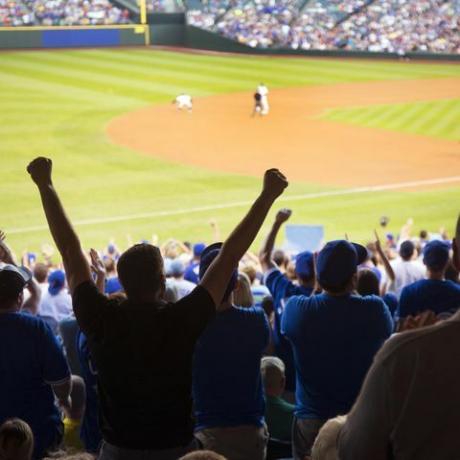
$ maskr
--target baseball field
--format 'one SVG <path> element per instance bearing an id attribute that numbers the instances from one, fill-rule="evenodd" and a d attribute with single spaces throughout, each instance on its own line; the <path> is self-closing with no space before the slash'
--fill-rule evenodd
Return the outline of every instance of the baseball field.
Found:
<path id="1" fill-rule="evenodd" d="M 460 66 L 452 64 L 210 55 L 147 49 L 94 49 L 89 50 L 6 52 L 0 54 L 0 153 L 2 171 L 0 228 L 5 230 L 15 251 L 38 250 L 41 244 L 51 242 L 37 193 L 24 169 L 34 156 L 46 155 L 54 160 L 55 183 L 86 247 L 103 247 L 111 237 L 124 247 L 129 234 L 133 241 L 151 238 L 152 234 L 195 241 L 211 239 L 210 219 L 216 219 L 225 237 L 257 194 L 263 170 L 274 165 L 286 173 L 292 183 L 277 206 L 293 208 L 292 223 L 324 224 L 327 240 L 347 234 L 356 241 L 368 241 L 383 214 L 391 219 L 387 230 L 397 233 L 408 217 L 414 218 L 414 230 L 447 228 L 451 233 L 460 205 Z M 260 81 L 269 87 L 270 114 L 265 117 L 251 117 L 253 92 Z M 193 114 L 178 112 L 170 102 L 182 91 L 194 96 Z"/>

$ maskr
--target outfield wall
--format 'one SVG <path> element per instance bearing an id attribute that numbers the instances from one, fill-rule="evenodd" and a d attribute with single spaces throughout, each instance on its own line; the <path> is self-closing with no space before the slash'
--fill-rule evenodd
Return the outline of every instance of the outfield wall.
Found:
<path id="1" fill-rule="evenodd" d="M 120 25 L 116 26 L 103 26 L 93 27 L 79 26 L 57 27 L 0 27 L 0 49 L 41 48 L 62 48 L 85 47 L 128 46 L 135 46 L 148 44 L 150 40 L 149 35 L 150 30 L 148 26 L 138 25 Z"/>
<path id="2" fill-rule="evenodd" d="M 163 46 L 170 46 L 211 51 L 265 55 L 288 56 L 310 56 L 364 58 L 399 59 L 403 57 L 395 53 L 380 53 L 361 51 L 329 50 L 308 50 L 253 48 L 209 31 L 187 25 L 184 13 L 174 14 L 149 14 L 149 25 L 134 24 L 111 26 L 22 27 L 0 27 L 0 49 L 45 48 L 140 46 L 144 45 Z M 460 55 L 431 53 L 407 53 L 404 57 L 420 60 L 460 61 Z"/>

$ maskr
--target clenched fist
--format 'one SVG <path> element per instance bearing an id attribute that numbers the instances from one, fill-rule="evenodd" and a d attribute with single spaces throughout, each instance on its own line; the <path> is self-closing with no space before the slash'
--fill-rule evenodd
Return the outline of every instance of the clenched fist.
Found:
<path id="1" fill-rule="evenodd" d="M 290 217 L 292 213 L 292 212 L 290 209 L 284 208 L 278 211 L 276 215 L 275 220 L 277 223 L 282 224 L 287 221 Z"/>
<path id="2" fill-rule="evenodd" d="M 38 157 L 31 162 L 27 167 L 27 171 L 31 176 L 32 180 L 38 185 L 36 186 L 50 185 L 52 182 L 51 178 L 52 170 L 52 160 L 47 158 L 42 157 Z"/>
<path id="3" fill-rule="evenodd" d="M 288 182 L 285 176 L 277 169 L 273 168 L 266 171 L 264 176 L 263 191 L 263 195 L 269 196 L 273 199 L 275 199 L 283 193 L 284 189 L 288 186 Z"/>

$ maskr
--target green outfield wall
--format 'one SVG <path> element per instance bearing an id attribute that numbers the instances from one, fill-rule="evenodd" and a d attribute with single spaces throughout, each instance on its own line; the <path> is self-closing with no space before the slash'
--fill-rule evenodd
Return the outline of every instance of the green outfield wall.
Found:
<path id="1" fill-rule="evenodd" d="M 149 15 L 148 19 L 149 25 L 130 24 L 130 25 L 88 27 L 84 26 L 54 27 L 0 27 L 0 49 L 45 48 L 140 46 L 150 45 L 155 46 L 170 46 L 212 51 L 248 54 L 288 56 L 311 56 L 390 59 L 400 59 L 406 57 L 410 59 L 448 61 L 460 61 L 460 55 L 425 53 L 407 53 L 404 57 L 394 53 L 382 53 L 336 50 L 317 50 L 271 49 L 253 48 L 209 31 L 203 30 L 186 24 L 185 15 L 181 13 L 168 14 L 163 13 Z"/>

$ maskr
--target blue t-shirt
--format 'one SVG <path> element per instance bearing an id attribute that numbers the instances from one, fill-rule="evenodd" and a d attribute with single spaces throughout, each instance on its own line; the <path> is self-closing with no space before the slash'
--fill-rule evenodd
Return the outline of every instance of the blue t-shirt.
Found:
<path id="1" fill-rule="evenodd" d="M 287 303 L 282 319 L 282 331 L 292 343 L 297 374 L 296 399 L 296 417 L 304 419 L 328 419 L 340 414 L 348 413 L 358 394 L 365 376 L 372 362 L 374 355 L 393 330 L 393 322 L 389 311 L 382 299 L 376 296 L 361 297 L 356 295 L 334 296 L 322 294 L 309 297 L 301 296 L 292 297 Z"/>
<path id="2" fill-rule="evenodd" d="M 261 307 L 263 299 L 267 296 L 270 296 L 271 294 L 267 287 L 263 285 L 257 285 L 259 286 L 255 286 L 251 287 L 251 292 L 253 296 L 254 300 L 254 306 L 259 307 Z"/>
<path id="3" fill-rule="evenodd" d="M 422 279 L 404 287 L 401 293 L 399 308 L 399 317 L 403 318 L 409 315 L 416 315 L 424 311 L 429 310 L 433 311 L 437 315 L 443 313 L 454 313 L 460 306 L 460 285 L 448 280 L 438 280 Z"/>
<path id="4" fill-rule="evenodd" d="M 6 419 L 17 417 L 25 421 L 31 426 L 35 439 L 34 459 L 40 457 L 45 450 L 57 442 L 62 435 L 62 425 L 60 412 L 54 403 L 54 394 L 50 384 L 61 384 L 70 378 L 70 372 L 62 349 L 48 325 L 39 318 L 19 313 L 2 313 L 0 317 L 0 426 Z"/>
<path id="5" fill-rule="evenodd" d="M 254 307 L 249 308 L 233 307 L 219 313 L 208 325 L 196 344 L 193 365 L 193 397 L 195 405 L 196 431 L 208 428 L 247 425 L 261 426 L 264 422 L 265 405 L 261 380 L 260 365 L 262 354 L 268 343 L 269 335 L 269 325 L 264 310 Z"/>
<path id="6" fill-rule="evenodd" d="M 199 284 L 199 267 L 200 263 L 192 261 L 186 269 L 184 273 L 184 279 L 191 282 L 195 284 Z"/>
<path id="7" fill-rule="evenodd" d="M 85 450 L 92 453 L 97 453 L 102 441 L 102 436 L 99 425 L 99 404 L 97 392 L 97 371 L 91 357 L 86 336 L 80 331 L 77 338 L 79 359 L 81 367 L 82 375 L 86 388 L 86 402 L 84 416 L 81 424 L 80 437 L 85 447 Z"/>
<path id="8" fill-rule="evenodd" d="M 394 293 L 388 292 L 382 296 L 382 298 L 385 303 L 388 307 L 393 318 L 395 317 L 396 312 L 398 308 L 399 302 L 397 297 Z"/>
<path id="9" fill-rule="evenodd" d="M 274 314 L 273 339 L 275 350 L 275 354 L 285 363 L 286 386 L 286 390 L 291 391 L 295 391 L 296 385 L 296 378 L 294 360 L 291 344 L 281 333 L 281 321 L 286 301 L 292 296 L 301 295 L 310 296 L 314 289 L 296 285 L 277 269 L 274 269 L 266 273 L 265 280 L 265 284 L 273 296 L 274 306 Z"/>

